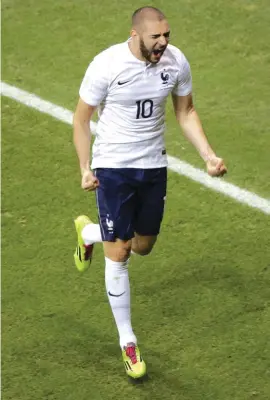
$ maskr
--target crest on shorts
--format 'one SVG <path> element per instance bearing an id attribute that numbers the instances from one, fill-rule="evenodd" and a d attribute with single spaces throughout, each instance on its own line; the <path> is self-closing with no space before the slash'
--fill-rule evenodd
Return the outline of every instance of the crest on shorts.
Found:
<path id="1" fill-rule="evenodd" d="M 109 232 L 113 232 L 114 225 L 113 221 L 109 219 L 109 215 L 107 214 L 106 222 L 108 229 Z"/>

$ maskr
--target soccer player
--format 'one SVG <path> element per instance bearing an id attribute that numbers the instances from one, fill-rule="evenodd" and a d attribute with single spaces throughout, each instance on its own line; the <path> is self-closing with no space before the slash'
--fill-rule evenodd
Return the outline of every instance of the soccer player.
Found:
<path id="1" fill-rule="evenodd" d="M 177 48 L 169 44 L 170 28 L 165 16 L 161 11 L 153 7 L 144 7 L 135 11 L 132 17 L 132 26 L 130 39 L 126 42 L 115 45 L 98 54 L 89 65 L 80 88 L 80 97 L 74 116 L 74 142 L 78 156 L 82 176 L 81 187 L 87 191 L 95 190 L 99 219 L 99 224 L 93 224 L 87 216 L 79 216 L 75 221 L 78 243 L 74 256 L 77 268 L 81 271 L 86 270 L 91 262 L 94 243 L 103 242 L 105 261 L 105 279 L 107 294 L 117 327 L 126 373 L 133 378 L 139 378 L 146 374 L 146 365 L 141 355 L 131 323 L 130 310 L 130 289 L 128 267 L 131 252 L 140 255 L 146 255 L 150 253 L 156 241 L 163 215 L 167 177 L 167 161 L 164 141 L 165 121 L 165 106 L 167 98 L 171 94 L 177 120 L 185 136 L 195 147 L 205 162 L 207 171 L 212 176 L 221 176 L 227 171 L 222 159 L 216 156 L 205 135 L 192 101 L 192 81 L 189 63 L 182 52 Z M 90 170 L 90 120 L 97 107 L 99 114 L 92 154 L 92 162 Z"/>

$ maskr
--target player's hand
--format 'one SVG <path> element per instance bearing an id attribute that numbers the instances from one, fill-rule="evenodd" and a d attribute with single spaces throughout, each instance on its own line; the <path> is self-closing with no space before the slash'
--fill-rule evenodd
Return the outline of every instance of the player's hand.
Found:
<path id="1" fill-rule="evenodd" d="M 222 177 L 227 171 L 227 169 L 224 163 L 223 159 L 215 156 L 211 156 L 206 162 L 207 171 L 210 176 L 215 177 Z"/>
<path id="2" fill-rule="evenodd" d="M 99 185 L 99 182 L 95 175 L 94 175 L 92 171 L 88 170 L 86 170 L 82 172 L 82 174 L 81 187 L 86 191 L 92 191 L 96 189 Z"/>

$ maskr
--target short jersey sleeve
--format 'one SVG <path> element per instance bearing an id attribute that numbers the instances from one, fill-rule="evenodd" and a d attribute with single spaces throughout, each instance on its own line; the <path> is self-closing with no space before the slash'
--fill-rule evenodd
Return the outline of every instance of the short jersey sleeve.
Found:
<path id="1" fill-rule="evenodd" d="M 177 82 L 173 90 L 173 94 L 177 95 L 178 96 L 186 96 L 192 92 L 192 80 L 191 71 L 189 63 L 183 54 L 182 52 L 181 54 L 177 54 L 176 58 L 179 69 L 178 77 Z"/>
<path id="2" fill-rule="evenodd" d="M 105 59 L 104 54 L 100 54 L 95 57 L 88 67 L 82 82 L 79 92 L 79 94 L 82 100 L 89 105 L 94 106 L 98 106 L 103 100 L 106 96 L 108 91 L 109 81 L 109 77 L 108 64 Z"/>

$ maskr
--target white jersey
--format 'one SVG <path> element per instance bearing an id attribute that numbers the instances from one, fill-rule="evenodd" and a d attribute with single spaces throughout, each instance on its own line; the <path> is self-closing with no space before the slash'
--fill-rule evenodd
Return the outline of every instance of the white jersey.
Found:
<path id="1" fill-rule="evenodd" d="M 158 168 L 168 166 L 164 141 L 165 123 L 165 110 L 166 100 L 170 93 L 180 96 L 185 96 L 191 93 L 192 87 L 191 74 L 189 64 L 182 52 L 172 45 L 168 45 L 160 61 L 156 64 L 149 64 L 136 58 L 129 49 L 128 42 L 124 42 L 113 46 L 98 54 L 90 64 L 87 70 L 79 92 L 81 99 L 86 103 L 92 106 L 99 106 L 99 119 L 96 130 L 96 136 L 93 147 L 91 168 L 95 169 L 103 167 L 112 168 Z"/>

